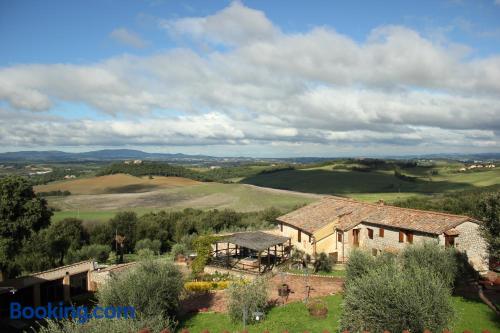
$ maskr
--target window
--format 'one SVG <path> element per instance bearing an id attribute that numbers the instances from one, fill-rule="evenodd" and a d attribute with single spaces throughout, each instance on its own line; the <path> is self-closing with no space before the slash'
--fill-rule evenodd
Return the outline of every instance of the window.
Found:
<path id="1" fill-rule="evenodd" d="M 383 238 L 384 236 L 384 230 L 385 229 L 381 228 L 379 230 L 379 237 Z"/>
<path id="2" fill-rule="evenodd" d="M 309 235 L 308 238 L 309 243 L 311 243 L 311 235 Z"/>
<path id="3" fill-rule="evenodd" d="M 411 244 L 413 243 L 413 233 L 411 232 L 406 232 L 406 234 L 407 242 Z"/>
<path id="4" fill-rule="evenodd" d="M 283 232 L 283 223 L 280 223 L 280 231 Z"/>
<path id="5" fill-rule="evenodd" d="M 337 232 L 337 238 L 338 242 L 342 242 L 343 234 L 341 232 Z"/>
<path id="6" fill-rule="evenodd" d="M 373 239 L 373 233 L 374 235 L 373 230 L 374 229 L 369 228 L 367 228 L 368 235 L 369 239 Z"/>
<path id="7" fill-rule="evenodd" d="M 402 243 L 404 242 L 404 235 L 403 231 L 399 231 L 399 242 Z"/>
<path id="8" fill-rule="evenodd" d="M 297 239 L 298 237 L 298 242 L 301 242 L 301 232 L 302 231 L 298 230 L 298 234 Z"/>

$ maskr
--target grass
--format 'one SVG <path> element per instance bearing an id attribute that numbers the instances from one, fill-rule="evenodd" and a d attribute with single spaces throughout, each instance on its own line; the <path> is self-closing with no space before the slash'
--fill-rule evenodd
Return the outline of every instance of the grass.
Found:
<path id="1" fill-rule="evenodd" d="M 389 202 L 414 196 L 448 192 L 500 184 L 500 167 L 493 170 L 458 173 L 455 168 L 448 165 L 444 165 L 435 169 L 439 174 L 430 176 L 428 168 L 412 168 L 407 171 L 403 170 L 405 174 L 418 176 L 414 181 L 403 180 L 394 176 L 394 172 L 390 170 L 380 170 L 365 172 L 342 169 L 334 169 L 327 167 L 284 171 L 257 175 L 245 179 L 240 182 L 260 186 L 304 192 L 326 194 L 344 195 L 367 201 L 375 201 L 383 199 Z"/>
<path id="2" fill-rule="evenodd" d="M 500 332 L 500 318 L 496 316 L 496 314 L 482 302 L 468 300 L 462 297 L 454 296 L 452 298 L 453 306 L 456 312 L 456 316 L 455 325 L 452 326 L 452 332 L 462 332 L 466 330 L 474 332 L 480 332 L 484 330 L 488 330 L 492 333 L 496 332 Z"/>
<path id="3" fill-rule="evenodd" d="M 329 311 L 327 318 L 323 319 L 314 318 L 310 317 L 304 304 L 300 302 L 291 303 L 285 306 L 272 308 L 263 322 L 246 327 L 250 333 L 261 333 L 267 330 L 272 333 L 281 333 L 287 331 L 291 333 L 301 333 L 305 332 L 316 333 L 321 333 L 326 330 L 333 333 L 339 331 L 339 321 L 342 310 L 341 304 L 342 299 L 341 293 L 323 298 L 327 304 Z M 500 332 L 500 325 L 499 320 L 491 310 L 484 304 L 480 302 L 469 301 L 461 297 L 453 296 L 453 306 L 457 315 L 453 322 L 451 329 L 452 332 L 462 332 L 466 330 L 479 333 L 483 330 L 489 330 L 491 333 Z M 184 318 L 179 325 L 179 332 L 183 329 L 187 329 L 192 333 L 199 333 L 207 330 L 213 333 L 218 333 L 226 331 L 231 332 L 241 332 L 243 329 L 242 324 L 235 324 L 231 322 L 226 314 L 220 313 L 200 313 L 188 318 Z"/>
<path id="4" fill-rule="evenodd" d="M 310 269 L 309 274 L 319 275 L 323 276 L 340 277 L 345 277 L 345 269 L 333 269 L 329 272 L 321 271 L 315 273 L 311 270 Z M 290 273 L 304 275 L 305 273 L 302 269 L 293 268 L 286 271 Z"/>
<path id="5" fill-rule="evenodd" d="M 265 331 L 281 333 L 287 331 L 291 333 L 298 332 L 302 333 L 306 331 L 313 333 L 328 330 L 332 333 L 338 331 L 342 299 L 340 295 L 332 295 L 324 298 L 327 304 L 329 311 L 326 319 L 311 318 L 304 304 L 300 302 L 291 303 L 285 306 L 272 308 L 263 322 L 256 324 L 247 326 L 248 333 L 261 333 Z M 226 331 L 233 332 L 241 332 L 243 329 L 242 324 L 236 324 L 232 323 L 226 314 L 218 313 L 200 313 L 180 323 L 181 329 L 187 329 L 192 333 L 199 333 L 204 331 L 205 329 L 213 333 L 218 333 Z"/>
<path id="6" fill-rule="evenodd" d="M 101 194 L 124 193 L 130 193 L 145 192 L 163 188 L 179 187 L 199 184 L 199 182 L 190 179 L 179 177 L 172 177 L 154 176 L 153 178 L 145 177 L 137 177 L 126 174 L 115 174 L 96 177 L 84 177 L 76 179 L 66 180 L 53 182 L 45 185 L 39 185 L 34 187 L 35 192 L 64 191 L 69 191 L 73 194 Z"/>
<path id="7" fill-rule="evenodd" d="M 60 209 L 53 215 L 53 220 L 58 220 L 68 217 L 78 217 L 84 220 L 95 220 L 100 221 L 108 219 L 118 212 L 123 210 L 134 211 L 139 215 L 152 211 L 165 210 L 180 210 L 186 208 L 211 209 L 232 209 L 241 212 L 259 211 L 270 207 L 274 207 L 283 211 L 289 211 L 295 207 L 309 203 L 315 200 L 314 196 L 289 193 L 280 193 L 276 191 L 259 189 L 242 184 L 200 183 L 196 185 L 170 188 L 144 193 L 76 195 L 64 197 L 48 197 L 49 204 Z"/>

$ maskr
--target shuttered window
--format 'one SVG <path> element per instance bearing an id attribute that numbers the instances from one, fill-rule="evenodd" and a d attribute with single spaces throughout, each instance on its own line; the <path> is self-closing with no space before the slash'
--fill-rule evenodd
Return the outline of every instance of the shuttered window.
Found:
<path id="1" fill-rule="evenodd" d="M 373 230 L 374 229 L 369 228 L 367 228 L 368 234 L 369 239 L 373 239 L 373 233 L 374 235 Z"/>
<path id="2" fill-rule="evenodd" d="M 399 242 L 402 243 L 404 242 L 404 233 L 403 231 L 399 231 Z"/>
<path id="3" fill-rule="evenodd" d="M 337 238 L 338 242 L 342 242 L 342 235 L 344 235 L 340 232 L 337 233 Z"/>
<path id="4" fill-rule="evenodd" d="M 301 232 L 302 231 L 298 230 L 298 234 L 297 239 L 298 237 L 298 242 L 301 242 Z"/>
<path id="5" fill-rule="evenodd" d="M 407 241 L 407 242 L 411 244 L 412 242 L 413 244 L 413 234 L 412 232 L 408 232 L 406 233 Z"/>
<path id="6" fill-rule="evenodd" d="M 283 223 L 280 223 L 280 231 L 283 232 Z"/>
<path id="7" fill-rule="evenodd" d="M 381 228 L 379 230 L 379 237 L 383 238 L 384 236 L 384 230 L 385 229 Z"/>

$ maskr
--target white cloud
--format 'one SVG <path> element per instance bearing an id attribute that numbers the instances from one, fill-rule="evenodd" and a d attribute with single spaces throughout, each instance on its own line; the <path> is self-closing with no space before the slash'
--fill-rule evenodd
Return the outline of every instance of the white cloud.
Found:
<path id="1" fill-rule="evenodd" d="M 17 112 L 51 110 L 58 101 L 83 103 L 101 112 L 116 115 L 115 121 L 86 120 L 81 122 L 49 119 L 38 119 L 15 122 L 3 139 L 14 145 L 42 144 L 51 145 L 121 145 L 126 144 L 149 145 L 269 145 L 304 146 L 333 144 L 344 147 L 381 145 L 414 146 L 492 147 L 499 142 L 500 124 L 500 55 L 483 58 L 468 58 L 468 46 L 427 39 L 416 31 L 400 26 L 387 26 L 375 28 L 362 43 L 327 27 L 315 28 L 308 32 L 291 34 L 282 32 L 262 13 L 236 2 L 212 16 L 163 21 L 162 25 L 172 33 L 211 43 L 220 43 L 231 47 L 222 51 L 213 50 L 201 54 L 185 48 L 172 49 L 158 54 L 142 57 L 124 55 L 85 65 L 16 65 L 0 69 L 0 97 L 12 110 L 8 112 L 10 118 Z M 35 139 L 43 131 L 51 134 Z M 5 117 L 0 114 L 0 122 L 7 121 Z M 13 128 L 24 135 L 15 135 Z M 173 110 L 176 116 L 168 115 Z"/>
<path id="2" fill-rule="evenodd" d="M 110 37 L 119 42 L 128 46 L 130 46 L 136 48 L 142 48 L 146 47 L 148 43 L 141 38 L 138 34 L 127 29 L 122 27 L 123 28 L 118 28 L 114 30 L 110 33 Z"/>
<path id="3" fill-rule="evenodd" d="M 184 18 L 172 20 L 162 20 L 159 25 L 174 35 L 188 35 L 196 39 L 205 39 L 214 43 L 220 43 L 234 45 L 239 45 L 256 41 L 273 39 L 280 32 L 267 17 L 261 12 L 244 6 L 241 2 L 236 1 L 231 3 L 228 7 L 211 16 L 203 17 Z"/>

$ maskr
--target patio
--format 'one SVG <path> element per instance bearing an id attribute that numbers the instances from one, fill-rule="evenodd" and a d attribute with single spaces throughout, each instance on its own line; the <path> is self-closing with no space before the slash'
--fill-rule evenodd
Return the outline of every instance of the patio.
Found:
<path id="1" fill-rule="evenodd" d="M 289 258 L 291 249 L 290 238 L 281 236 L 274 235 L 259 231 L 253 232 L 245 232 L 237 233 L 224 237 L 212 245 L 213 250 L 208 264 L 212 266 L 216 266 L 228 269 L 248 272 L 256 274 L 261 274 L 271 270 L 276 266 Z"/>

